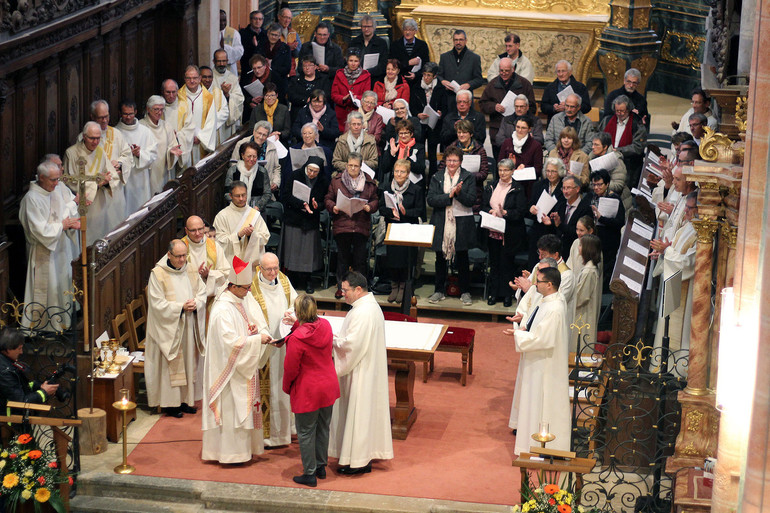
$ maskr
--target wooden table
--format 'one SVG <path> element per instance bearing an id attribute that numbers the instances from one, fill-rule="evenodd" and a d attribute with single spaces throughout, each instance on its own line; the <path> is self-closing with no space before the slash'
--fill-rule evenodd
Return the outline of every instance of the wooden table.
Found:
<path id="1" fill-rule="evenodd" d="M 106 412 L 106 416 L 107 438 L 110 442 L 117 443 L 122 432 L 122 413 L 111 406 L 113 402 L 121 400 L 120 389 L 127 388 L 132 394 L 134 390 L 133 362 L 131 360 L 120 372 L 116 377 L 112 376 L 96 377 L 94 381 L 94 407 L 102 409 Z M 136 419 L 136 408 L 127 412 L 127 423 Z"/>
<path id="2" fill-rule="evenodd" d="M 385 321 L 385 332 L 387 356 L 395 370 L 395 385 L 396 405 L 391 410 L 391 422 L 392 438 L 402 440 L 406 439 L 409 430 L 416 420 L 418 411 L 415 406 L 414 399 L 415 362 L 425 362 L 430 360 L 442 338 L 448 329 L 447 325 L 424 323 L 412 323 L 397 321 Z M 342 325 L 344 317 L 336 317 L 324 316 L 330 323 L 334 332 L 337 333 Z"/>
<path id="3" fill-rule="evenodd" d="M 590 473 L 596 465 L 596 460 L 587 458 L 576 458 L 568 460 L 561 460 L 555 459 L 552 463 L 546 455 L 543 461 L 529 459 L 533 457 L 538 457 L 538 455 L 529 453 L 521 453 L 517 460 L 513 460 L 512 465 L 521 469 L 521 483 L 529 482 L 527 472 L 530 470 L 540 471 L 554 474 L 563 472 L 574 473 L 576 476 L 576 482 L 575 493 L 578 494 L 583 486 L 583 474 Z M 552 482 L 559 485 L 559 480 L 555 478 Z"/>
<path id="4" fill-rule="evenodd" d="M 388 223 L 384 244 L 398 246 L 431 248 L 435 226 L 428 224 L 420 225 L 416 225 L 405 223 Z M 408 251 L 407 266 L 407 278 L 404 291 L 401 310 L 403 314 L 410 315 L 410 311 L 412 304 L 414 277 L 414 271 L 416 263 L 412 251 Z"/>

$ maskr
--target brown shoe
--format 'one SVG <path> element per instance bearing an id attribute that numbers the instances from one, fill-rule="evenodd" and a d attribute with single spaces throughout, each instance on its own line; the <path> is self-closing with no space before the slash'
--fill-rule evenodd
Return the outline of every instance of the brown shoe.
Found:
<path id="1" fill-rule="evenodd" d="M 397 296 L 399 292 L 400 288 L 399 287 L 400 284 L 396 282 L 391 282 L 391 291 L 387 299 L 388 303 L 392 303 L 397 301 Z"/>
<path id="2" fill-rule="evenodd" d="M 396 301 L 397 303 L 401 303 L 403 302 L 405 287 L 405 282 L 402 282 L 398 283 L 398 292 L 396 297 Z"/>

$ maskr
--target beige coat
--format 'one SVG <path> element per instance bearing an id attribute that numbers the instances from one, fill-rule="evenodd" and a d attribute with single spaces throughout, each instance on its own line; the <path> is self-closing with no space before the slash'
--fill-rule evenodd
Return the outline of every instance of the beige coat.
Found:
<path id="1" fill-rule="evenodd" d="M 342 173 L 346 168 L 347 160 L 350 152 L 348 143 L 348 139 L 350 132 L 345 132 L 338 140 L 334 149 L 332 163 L 335 170 Z M 373 170 L 376 171 L 378 166 L 378 153 L 375 139 L 373 135 L 365 134 L 360 153 L 361 153 L 365 163 Z"/>

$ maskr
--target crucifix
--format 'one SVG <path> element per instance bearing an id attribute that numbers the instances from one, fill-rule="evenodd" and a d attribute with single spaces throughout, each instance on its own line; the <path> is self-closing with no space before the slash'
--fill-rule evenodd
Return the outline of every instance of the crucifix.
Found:
<path id="1" fill-rule="evenodd" d="M 82 287 L 83 297 L 83 318 L 84 350 L 90 352 L 89 321 L 89 305 L 87 271 L 87 237 L 86 239 L 88 205 L 86 195 L 86 186 L 87 182 L 95 182 L 98 184 L 104 180 L 103 175 L 87 175 L 85 171 L 86 159 L 81 156 L 76 162 L 78 173 L 74 175 L 62 175 L 61 179 L 66 183 L 76 185 L 77 189 L 78 211 L 80 216 L 81 248 Z"/>

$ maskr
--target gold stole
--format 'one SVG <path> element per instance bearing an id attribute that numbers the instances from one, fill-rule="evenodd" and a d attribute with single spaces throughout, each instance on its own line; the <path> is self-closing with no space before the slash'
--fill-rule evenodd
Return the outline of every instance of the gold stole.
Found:
<path id="1" fill-rule="evenodd" d="M 217 257 L 216 244 L 214 240 L 206 236 L 206 254 L 207 266 L 213 269 L 216 265 L 217 261 Z M 182 240 L 188 248 L 189 252 L 189 238 L 185 235 Z M 190 258 L 188 253 L 188 263 L 190 262 Z"/>
<path id="2" fill-rule="evenodd" d="M 114 141 L 114 128 L 108 126 L 106 131 L 104 145 L 103 143 L 105 155 L 109 158 L 112 154 L 112 148 Z"/>
<path id="3" fill-rule="evenodd" d="M 270 363 L 269 360 L 259 372 L 261 400 L 263 407 L 263 431 L 265 440 L 270 438 Z M 259 284 L 260 267 L 257 266 L 252 283 L 252 288 L 251 292 L 262 310 L 265 319 L 268 323 L 269 329 L 269 321 L 266 303 Z M 287 277 L 279 271 L 278 278 L 285 295 L 288 308 L 291 308 L 291 290 L 290 283 Z"/>
<path id="4" fill-rule="evenodd" d="M 233 27 L 228 26 L 224 30 L 224 37 L 223 35 L 224 44 L 231 46 L 233 42 L 235 30 Z"/>

